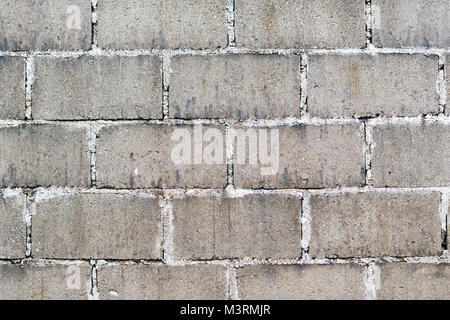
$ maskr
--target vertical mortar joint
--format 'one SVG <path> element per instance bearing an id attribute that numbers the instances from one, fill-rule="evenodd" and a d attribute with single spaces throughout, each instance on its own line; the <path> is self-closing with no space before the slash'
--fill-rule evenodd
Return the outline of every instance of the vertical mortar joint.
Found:
<path id="1" fill-rule="evenodd" d="M 307 91 L 308 69 L 308 54 L 304 54 L 300 56 L 300 117 L 302 117 L 306 115 L 308 111 L 307 106 Z"/>
<path id="2" fill-rule="evenodd" d="M 228 31 L 228 47 L 234 47 L 236 46 L 235 39 L 236 35 L 235 30 L 235 0 L 227 0 L 226 9 L 226 16 Z"/>

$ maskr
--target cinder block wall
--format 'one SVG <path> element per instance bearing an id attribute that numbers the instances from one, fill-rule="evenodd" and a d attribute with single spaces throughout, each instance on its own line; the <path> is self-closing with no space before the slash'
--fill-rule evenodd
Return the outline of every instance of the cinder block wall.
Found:
<path id="1" fill-rule="evenodd" d="M 448 218 L 450 187 L 450 112 L 447 102 L 450 85 L 450 1 L 446 0 L 97 0 L 0 0 L 0 298 L 51 299 L 260 299 L 337 299 L 450 298 L 450 272 Z M 258 169 L 236 163 L 176 165 L 170 160 L 172 131 L 180 126 L 193 132 L 195 123 L 225 133 L 237 128 L 279 128 L 280 147 L 279 170 L 275 175 L 261 176 Z"/>

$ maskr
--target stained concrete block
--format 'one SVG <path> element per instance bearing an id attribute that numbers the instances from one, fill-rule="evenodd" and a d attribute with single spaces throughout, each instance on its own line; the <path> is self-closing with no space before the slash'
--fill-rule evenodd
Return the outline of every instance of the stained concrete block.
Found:
<path id="1" fill-rule="evenodd" d="M 236 30 L 236 43 L 238 47 L 261 48 L 359 48 L 365 46 L 365 35 L 364 0 L 342 0 L 338 1 L 328 0 L 292 0 L 288 1 L 266 0 L 235 0 L 236 16 L 235 20 Z"/>
<path id="2" fill-rule="evenodd" d="M 450 296 L 449 288 L 450 284 L 450 264 L 396 263 L 387 263 L 376 266 L 379 268 L 379 279 L 376 279 L 376 297 L 381 300 L 448 300 Z"/>
<path id="3" fill-rule="evenodd" d="M 391 192 L 375 191 L 373 192 L 349 193 L 342 193 L 323 195 L 311 195 L 310 203 L 311 217 L 311 236 L 309 248 L 309 252 L 312 257 L 322 258 L 326 257 L 331 258 L 373 257 L 388 256 L 433 256 L 442 254 L 441 241 L 441 226 L 439 209 L 440 203 L 440 194 L 436 192 Z"/>
<path id="4" fill-rule="evenodd" d="M 174 188 L 178 187 L 195 188 L 223 188 L 226 184 L 225 141 L 216 151 L 223 151 L 218 163 L 206 164 L 202 161 L 195 165 L 194 153 L 201 156 L 207 153 L 209 144 L 205 142 L 202 147 L 203 152 L 196 152 L 193 146 L 194 136 L 194 125 L 139 124 L 121 124 L 103 127 L 100 131 L 97 142 L 97 186 L 121 188 Z M 180 145 L 181 136 L 174 136 L 174 132 L 182 133 L 184 139 L 182 144 L 187 143 L 190 147 L 190 162 L 187 164 L 175 162 L 172 153 L 176 153 L 173 149 Z M 224 130 L 222 126 L 204 125 L 201 130 L 204 134 L 209 129 L 213 129 L 224 139 Z"/>
<path id="5" fill-rule="evenodd" d="M 382 187 L 386 186 L 393 187 L 407 187 L 448 186 L 450 182 L 450 125 L 444 123 L 428 122 L 405 124 L 393 124 L 377 125 L 372 128 L 373 132 L 372 173 L 374 185 Z"/>
<path id="6" fill-rule="evenodd" d="M 36 206 L 36 212 L 33 218 L 32 236 L 33 240 L 33 257 L 40 258 L 87 259 L 93 258 L 102 259 L 157 259 L 161 258 L 162 227 L 160 210 L 158 197 L 105 193 L 84 193 L 82 194 L 63 195 L 37 201 Z"/>
<path id="7" fill-rule="evenodd" d="M 207 196 L 191 196 L 171 201 L 173 213 L 173 233 L 174 253 L 175 257 L 183 259 L 218 259 L 251 257 L 256 258 L 298 258 L 301 254 L 300 198 L 289 195 L 268 195 L 261 194 L 249 195 L 237 198 L 229 198 L 222 194 Z"/>
<path id="8" fill-rule="evenodd" d="M 262 265 L 248 266 L 237 269 L 236 273 L 238 290 L 240 299 L 249 300 L 317 300 L 345 300 L 364 299 L 365 295 L 365 287 L 364 283 L 365 275 L 363 266 L 355 265 L 336 265 Z"/>
<path id="9" fill-rule="evenodd" d="M 379 25 L 374 27 L 373 34 L 373 42 L 378 47 L 403 47 L 450 48 L 450 36 L 448 31 L 450 28 L 450 2 L 437 0 L 373 0 L 372 5 L 375 9 L 372 10 L 377 16 L 375 21 L 379 21 Z"/>
<path id="10" fill-rule="evenodd" d="M 35 265 L 27 264 L 23 265 L 17 264 L 9 264 L 5 265 L 0 265 L 0 277 L 1 281 L 0 292 L 0 299 L 7 300 L 87 300 L 89 292 L 91 291 L 91 266 L 87 265 Z"/>
<path id="11" fill-rule="evenodd" d="M 308 76 L 308 113 L 314 116 L 323 118 L 334 117 L 341 117 L 410 116 L 439 112 L 439 96 L 435 86 L 438 78 L 438 56 L 434 55 L 427 56 L 420 54 L 383 54 L 375 55 L 363 54 L 361 55 L 313 55 L 309 57 Z"/>
<path id="12" fill-rule="evenodd" d="M 7 56 L 0 56 L 0 119 L 25 119 L 25 114 L 25 59 L 21 57 Z"/>
<path id="13" fill-rule="evenodd" d="M 1 185 L 5 187 L 14 187 L 59 186 L 90 186 L 90 155 L 87 140 L 87 129 L 73 125 L 53 124 L 22 124 L 20 125 L 0 128 L 0 169 Z"/>
<path id="14" fill-rule="evenodd" d="M 450 115 L 450 54 L 447 54 L 445 58 L 446 64 L 445 62 L 446 81 L 446 100 L 447 98 L 445 112 L 448 115 Z"/>
<path id="15" fill-rule="evenodd" d="M 99 46 L 103 48 L 112 49 L 195 49 L 225 47 L 228 39 L 227 30 L 227 24 L 225 12 L 225 2 L 221 0 L 209 0 L 205 1 L 187 0 L 182 1 L 172 0 L 158 0 L 154 1 L 138 0 L 121 1 L 109 0 L 98 1 L 98 20 L 102 22 L 98 24 L 98 33 L 97 37 Z"/>
<path id="16" fill-rule="evenodd" d="M 26 225 L 24 213 L 25 213 L 25 195 L 19 192 L 13 192 L 6 190 L 0 190 L 0 258 L 5 259 L 16 259 L 25 257 L 26 245 Z"/>
<path id="17" fill-rule="evenodd" d="M 36 57 L 35 62 L 35 80 L 33 86 L 33 103 L 32 110 L 34 119 L 57 120 L 112 119 L 157 119 L 162 118 L 162 95 L 161 58 L 154 56 L 141 56 L 131 57 L 125 56 L 103 57 L 82 56 L 75 58 Z"/>
<path id="18" fill-rule="evenodd" d="M 172 72 L 170 86 L 170 117 L 190 119 L 201 118 L 229 118 L 244 119 L 300 117 L 300 60 L 298 56 L 263 55 L 221 55 L 219 56 L 179 56 L 172 59 L 171 66 Z"/>
<path id="19" fill-rule="evenodd" d="M 90 48 L 92 35 L 91 26 L 91 2 L 83 0 L 60 0 L 56 1 L 44 0 L 0 0 L 0 6 L 2 9 L 0 13 L 0 50 L 4 51 L 47 50 L 86 50 Z"/>
<path id="20" fill-rule="evenodd" d="M 317 188 L 347 186 L 359 186 L 365 183 L 365 165 L 363 153 L 364 135 L 361 124 L 341 124 L 311 125 L 300 124 L 292 126 L 270 127 L 266 137 L 269 145 L 279 142 L 279 157 L 276 157 L 275 149 L 268 154 L 273 154 L 273 160 L 279 158 L 278 168 L 275 161 L 269 165 L 260 161 L 263 149 L 258 148 L 258 164 L 252 165 L 248 157 L 249 149 L 245 151 L 245 163 L 238 164 L 240 151 L 235 151 L 234 178 L 235 185 L 240 188 Z M 261 128 L 254 128 L 254 134 L 245 127 L 242 127 L 244 133 L 259 137 Z M 273 138 L 270 130 L 279 130 L 279 139 Z M 271 168 L 278 169 L 275 174 L 268 171 L 263 173 L 262 168 Z M 242 140 L 245 135 L 238 133 Z M 257 145 L 252 141 L 253 146 Z"/>
<path id="21" fill-rule="evenodd" d="M 171 300 L 175 299 L 180 300 L 225 300 L 227 291 L 226 284 L 226 268 L 216 265 L 195 265 L 179 266 L 175 267 L 162 265 L 124 265 L 99 267 L 98 272 L 98 290 L 100 299 L 105 300 L 115 299 L 138 300 Z"/>

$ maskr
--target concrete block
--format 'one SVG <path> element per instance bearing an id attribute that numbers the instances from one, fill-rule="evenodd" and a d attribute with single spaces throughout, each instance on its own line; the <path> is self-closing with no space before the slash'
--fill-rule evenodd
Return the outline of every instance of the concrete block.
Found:
<path id="1" fill-rule="evenodd" d="M 250 163 L 248 146 L 246 148 L 245 163 L 238 164 L 239 156 L 242 152 L 235 151 L 234 179 L 236 186 L 242 188 L 317 188 L 347 186 L 359 186 L 364 184 L 365 178 L 365 166 L 363 154 L 364 136 L 362 128 L 359 124 L 341 124 L 311 125 L 299 124 L 299 125 L 270 128 L 265 137 L 271 143 L 278 141 L 272 138 L 270 130 L 279 130 L 279 157 L 276 157 L 276 152 L 270 152 L 275 160 L 279 159 L 278 167 L 272 163 L 268 165 L 260 161 L 264 156 L 263 149 L 259 147 L 258 156 L 258 161 L 256 165 Z M 253 136 L 261 136 L 260 128 L 255 128 L 253 133 L 243 126 L 243 132 Z M 263 173 L 262 168 L 268 168 L 279 169 L 272 175 L 269 171 Z M 246 136 L 240 133 L 241 140 Z M 253 147 L 257 144 L 252 142 Z"/>
<path id="2" fill-rule="evenodd" d="M 427 56 L 419 54 L 384 54 L 374 55 L 364 54 L 362 55 L 313 55 L 309 57 L 308 76 L 308 113 L 314 116 L 323 118 L 339 117 L 412 116 L 439 112 L 439 96 L 435 86 L 438 78 L 438 56 L 434 55 Z"/>
<path id="3" fill-rule="evenodd" d="M 34 119 L 57 120 L 112 119 L 162 119 L 162 96 L 161 61 L 159 57 L 153 56 L 141 56 L 131 57 L 125 56 L 103 57 L 82 56 L 75 58 L 36 57 L 35 62 L 35 79 L 33 87 L 33 101 L 32 110 Z"/>
<path id="4" fill-rule="evenodd" d="M 359 48 L 365 46 L 365 39 L 364 0 L 342 0 L 338 1 L 328 0 L 292 0 L 288 1 L 266 0 L 236 0 L 235 4 L 236 10 L 236 43 L 239 47 L 262 48 Z"/>
<path id="5" fill-rule="evenodd" d="M 450 285 L 450 264 L 445 264 L 387 263 L 378 265 L 380 277 L 379 285 L 377 289 L 377 298 L 381 300 L 448 300 L 450 297 L 450 293 L 448 289 Z"/>
<path id="6" fill-rule="evenodd" d="M 51 124 L 22 124 L 16 126 L 0 128 L 0 169 L 1 185 L 5 187 L 67 186 L 90 186 L 90 155 L 87 140 L 87 130 L 73 125 Z"/>
<path id="7" fill-rule="evenodd" d="M 41 51 L 50 50 L 88 50 L 91 46 L 92 31 L 91 30 L 91 2 L 83 0 L 60 0 L 56 1 L 44 0 L 0 0 L 0 6 L 2 9 L 0 15 L 0 51 L 14 51 L 37 50 Z"/>
<path id="8" fill-rule="evenodd" d="M 226 269 L 220 265 L 195 265 L 179 266 L 175 267 L 163 265 L 130 265 L 108 266 L 100 267 L 98 271 L 98 290 L 100 299 L 105 300 L 121 299 L 132 300 L 222 300 L 226 299 Z"/>
<path id="9" fill-rule="evenodd" d="M 26 245 L 26 234 L 25 209 L 26 203 L 24 194 L 16 192 L 11 193 L 11 191 L 5 190 L 0 190 L 0 258 L 5 259 L 16 259 L 25 257 Z"/>
<path id="10" fill-rule="evenodd" d="M 440 196 L 439 192 L 391 192 L 375 191 L 373 192 L 349 193 L 341 193 L 325 195 L 312 195 L 310 200 L 311 220 L 311 235 L 309 252 L 312 257 L 323 258 L 343 258 L 393 256 L 397 257 L 406 256 L 430 256 L 442 254 L 441 241 L 441 226 L 439 210 Z"/>
<path id="11" fill-rule="evenodd" d="M 98 2 L 98 20 L 102 22 L 98 24 L 98 42 L 100 47 L 110 49 L 194 49 L 226 47 L 228 38 L 225 11 L 225 2 L 221 0 L 209 0 L 205 1 L 187 0 L 182 1 L 172 0 L 158 0 L 154 1 L 138 0 L 121 1 L 109 0 L 103 0 Z"/>
<path id="12" fill-rule="evenodd" d="M 432 0 L 374 0 L 371 5 L 375 8 L 374 12 L 379 15 L 376 19 L 380 24 L 373 29 L 373 40 L 375 45 L 379 47 L 403 47 L 450 48 L 450 36 L 448 31 L 450 28 L 450 22 L 449 18 L 450 10 L 450 4 L 448 1 Z"/>
<path id="13" fill-rule="evenodd" d="M 35 265 L 27 264 L 23 265 L 17 264 L 9 264 L 5 265 L 0 265 L 0 277 L 1 281 L 0 292 L 0 299 L 5 300 L 87 300 L 89 292 L 91 291 L 91 266 L 87 265 Z"/>
<path id="14" fill-rule="evenodd" d="M 25 59 L 21 57 L 0 56 L 0 119 L 25 119 L 25 107 L 26 109 L 25 100 Z"/>
<path id="15" fill-rule="evenodd" d="M 137 124 L 122 124 L 105 127 L 99 132 L 97 150 L 97 186 L 121 188 L 175 188 L 179 187 L 194 188 L 223 188 L 226 184 L 226 170 L 224 142 L 217 150 L 223 150 L 223 157 L 218 164 L 205 165 L 202 160 L 199 164 L 194 164 L 196 151 L 192 145 L 194 140 L 194 125 Z M 173 160 L 172 153 L 174 148 L 180 145 L 180 136 L 173 136 L 175 129 L 182 129 L 175 132 L 181 133 L 183 139 L 182 145 L 187 142 L 191 157 L 188 164 L 180 163 L 176 164 Z M 219 134 L 224 137 L 223 126 L 205 125 L 200 131 L 205 132 L 209 129 L 217 129 Z M 200 150 L 206 151 L 209 144 L 205 143 Z M 202 151 L 196 155 L 202 156 Z"/>
<path id="16" fill-rule="evenodd" d="M 236 270 L 239 298 L 246 300 L 340 300 L 349 300 L 364 299 L 365 295 L 365 288 L 364 283 L 365 275 L 363 266 L 355 265 L 336 265 L 263 265 L 247 266 Z"/>
<path id="17" fill-rule="evenodd" d="M 393 124 L 377 125 L 372 128 L 373 132 L 372 172 L 374 185 L 381 187 L 409 187 L 448 186 L 450 182 L 450 125 L 431 122 L 424 122 L 415 124 Z"/>
<path id="18" fill-rule="evenodd" d="M 263 55 L 223 55 L 219 56 L 179 56 L 172 59 L 172 72 L 170 86 L 170 118 L 183 118 L 187 119 L 204 118 L 226 118 L 247 119 L 296 117 L 300 117 L 300 60 L 298 56 Z"/>
<path id="19" fill-rule="evenodd" d="M 218 259 L 251 257 L 256 258 L 298 258 L 301 254 L 301 237 L 300 214 L 301 200 L 297 197 L 289 195 L 265 195 L 261 194 L 249 195 L 237 198 L 228 198 L 223 194 L 208 196 L 189 196 L 185 198 L 172 200 L 174 233 L 173 238 L 174 254 L 177 258 L 194 260 L 203 259 Z"/>

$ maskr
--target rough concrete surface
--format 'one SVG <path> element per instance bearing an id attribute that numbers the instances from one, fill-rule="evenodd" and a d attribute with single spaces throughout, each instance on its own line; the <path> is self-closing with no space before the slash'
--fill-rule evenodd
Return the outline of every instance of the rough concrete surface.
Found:
<path id="1" fill-rule="evenodd" d="M 368 193 L 346 193 L 322 196 L 311 195 L 310 205 L 312 218 L 311 229 L 311 240 L 309 253 L 314 257 L 332 257 L 349 258 L 353 257 L 406 256 L 429 256 L 438 255 L 442 252 L 441 243 L 441 225 L 439 211 L 440 193 L 400 193 L 370 192 Z"/>
<path id="2" fill-rule="evenodd" d="M 448 264 L 415 264 L 393 263 L 377 265 L 380 270 L 379 286 L 376 291 L 378 299 L 407 300 L 440 300 L 449 298 L 449 293 L 448 288 L 450 284 L 450 268 Z"/>
<path id="3" fill-rule="evenodd" d="M 164 124 L 139 124 L 133 125 L 125 124 L 104 127 L 100 132 L 98 137 L 97 162 L 97 182 L 99 186 L 107 187 L 126 188 L 174 188 L 178 187 L 199 188 L 223 188 L 226 183 L 226 170 L 225 157 L 221 164 L 214 164 L 206 166 L 202 164 L 194 164 L 193 147 L 191 155 L 192 164 L 175 164 L 171 160 L 172 149 L 177 143 L 168 143 L 167 140 L 171 138 L 175 129 L 185 129 L 193 138 L 194 126 L 190 125 L 173 126 Z M 220 131 L 224 130 L 219 126 L 213 126 Z"/>
<path id="4" fill-rule="evenodd" d="M 128 0 L 0 0 L 0 299 L 416 299 L 449 299 L 450 187 L 450 25 L 448 0 Z"/>
<path id="5" fill-rule="evenodd" d="M 390 124 L 375 126 L 373 129 L 373 141 L 372 172 L 374 185 L 382 187 L 386 186 L 391 187 L 448 186 L 450 182 L 450 125 L 447 123 L 443 124 L 422 122 L 424 123 L 419 123 L 400 125 Z"/>
<path id="6" fill-rule="evenodd" d="M 195 0 L 178 1 L 174 0 L 159 0 L 155 1 L 137 0 L 125 1 L 103 0 L 98 3 L 98 19 L 104 22 L 98 25 L 98 42 L 100 47 L 111 49 L 151 49 L 155 48 L 162 49 L 193 48 L 197 49 L 208 48 L 225 47 L 227 43 L 227 27 L 225 13 L 224 0 L 210 0 L 199 2 Z"/>
<path id="7" fill-rule="evenodd" d="M 0 56 L 0 119 L 25 119 L 25 59 L 18 57 L 4 57 Z"/>
<path id="8" fill-rule="evenodd" d="M 217 259 L 254 257 L 259 258 L 299 258 L 301 251 L 301 230 L 299 221 L 301 200 L 294 196 L 258 195 L 251 195 L 240 198 L 228 198 L 223 195 L 208 197 L 189 197 L 182 199 L 173 199 L 172 203 L 173 211 L 174 245 L 176 249 L 174 253 L 175 257 L 195 260 L 200 259 Z"/>
<path id="9" fill-rule="evenodd" d="M 235 155 L 234 177 L 236 186 L 243 188 L 316 188 L 346 186 L 361 186 L 365 180 L 365 169 L 363 153 L 364 135 L 360 125 L 356 124 L 334 125 L 306 125 L 301 124 L 297 125 L 275 128 L 269 130 L 279 130 L 279 166 L 275 175 L 261 175 L 261 168 L 270 166 L 264 165 L 259 161 L 257 165 L 250 164 L 250 160 L 246 158 L 245 163 L 239 164 Z M 249 152 L 247 147 L 246 156 Z M 245 132 L 249 133 L 246 127 Z"/>
<path id="10" fill-rule="evenodd" d="M 160 58 L 152 56 L 124 57 L 98 57 L 82 56 L 74 58 L 62 58 L 44 57 L 35 59 L 35 81 L 33 87 L 33 104 L 32 111 L 34 119 L 55 120 L 111 119 L 162 119 L 161 64 Z"/>
<path id="11" fill-rule="evenodd" d="M 377 8 L 376 12 L 380 14 L 379 20 L 380 24 L 378 27 L 374 28 L 373 35 L 374 42 L 376 46 L 385 47 L 425 47 L 450 48 L 450 36 L 448 31 L 450 27 L 450 22 L 449 18 L 450 10 L 450 5 L 449 1 L 431 0 L 373 0 L 372 5 Z"/>
<path id="12" fill-rule="evenodd" d="M 193 119 L 198 118 L 215 118 L 258 119 L 295 116 L 300 116 L 299 103 L 300 99 L 299 92 L 300 61 L 298 57 L 292 57 L 265 55 L 225 55 L 223 56 L 179 56 L 172 59 L 172 70 L 170 90 L 171 95 L 170 104 L 171 118 Z"/>
<path id="13" fill-rule="evenodd" d="M 236 0 L 236 45 L 254 48 L 354 48 L 363 47 L 365 43 L 364 30 L 364 0 L 342 0 L 337 2 L 330 0 L 315 0 L 311 1 L 301 0 L 282 1 L 272 0 Z"/>
<path id="14" fill-rule="evenodd" d="M 5 192 L 0 194 L 0 259 L 5 258 L 11 259 L 24 258 L 25 256 L 26 242 L 25 202 L 25 196 L 22 194 L 9 195 Z"/>
<path id="15" fill-rule="evenodd" d="M 0 299 L 5 300 L 87 300 L 91 289 L 91 267 L 87 265 L 28 265 L 13 264 L 15 265 L 0 265 L 0 277 L 1 281 L 0 292 Z"/>
<path id="16" fill-rule="evenodd" d="M 90 169 L 89 154 L 86 129 L 58 124 L 42 124 L 38 125 L 28 124 L 21 124 L 17 126 L 0 128 L 0 155 L 0 169 L 1 185 L 5 187 L 21 187 L 50 186 L 54 185 L 61 186 L 86 186 L 90 184 Z"/>
<path id="17" fill-rule="evenodd" d="M 339 117 L 414 116 L 439 112 L 439 96 L 435 86 L 438 78 L 438 56 L 434 55 L 386 54 L 384 55 L 318 55 L 309 57 L 309 66 L 308 79 L 310 89 L 308 93 L 308 110 L 311 115 L 323 118 L 332 117 Z"/>
<path id="18" fill-rule="evenodd" d="M 356 265 L 282 265 L 279 266 L 262 265 L 260 266 L 250 266 L 238 269 L 236 274 L 239 296 L 239 298 L 247 300 L 256 299 L 295 299 L 299 300 L 360 299 L 364 299 L 364 268 Z"/>

